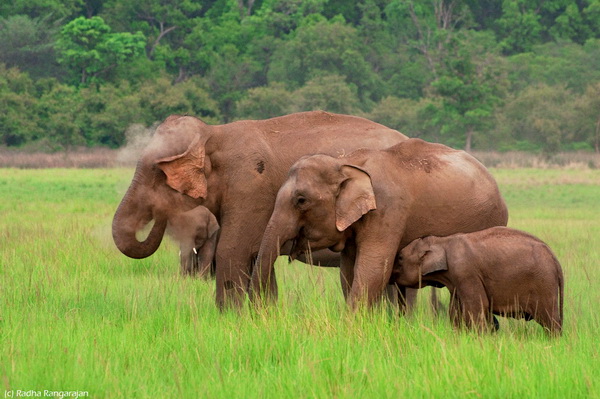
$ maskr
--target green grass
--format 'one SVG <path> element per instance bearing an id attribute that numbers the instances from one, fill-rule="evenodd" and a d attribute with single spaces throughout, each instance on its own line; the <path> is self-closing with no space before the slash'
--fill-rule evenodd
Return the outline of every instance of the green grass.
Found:
<path id="1" fill-rule="evenodd" d="M 214 306 L 214 283 L 178 277 L 177 246 L 167 240 L 155 255 L 145 260 L 131 260 L 117 252 L 109 232 L 112 215 L 133 173 L 127 169 L 83 170 L 30 170 L 0 169 L 0 381 L 5 391 L 86 390 L 92 398 L 244 398 L 417 397 L 555 398 L 600 397 L 600 171 L 518 170 L 493 170 L 510 209 L 510 225 L 530 232 L 545 240 L 555 251 L 566 273 L 565 330 L 561 339 L 548 338 L 536 323 L 502 318 L 500 333 L 486 335 L 453 330 L 445 313 L 437 318 L 430 313 L 423 293 L 418 311 L 409 318 L 400 318 L 385 308 L 358 315 L 349 315 L 343 303 L 336 270 L 318 269 L 295 263 L 277 265 L 281 297 L 278 305 L 256 314 L 249 311 L 219 313 Z"/>

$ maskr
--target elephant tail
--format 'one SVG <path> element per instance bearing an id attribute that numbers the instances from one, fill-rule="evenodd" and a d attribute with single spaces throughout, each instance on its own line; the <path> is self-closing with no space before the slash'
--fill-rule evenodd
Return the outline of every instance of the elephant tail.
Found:
<path id="1" fill-rule="evenodd" d="M 559 287 L 559 308 L 561 327 L 563 323 L 564 322 L 563 313 L 564 291 L 564 276 L 561 268 L 559 263 L 557 261 L 557 268 Z"/>

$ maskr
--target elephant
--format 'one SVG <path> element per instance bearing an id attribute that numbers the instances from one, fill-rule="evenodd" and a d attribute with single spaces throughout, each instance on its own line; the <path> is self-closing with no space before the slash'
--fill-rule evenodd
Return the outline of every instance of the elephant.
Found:
<path id="1" fill-rule="evenodd" d="M 291 165 L 304 155 L 322 153 L 337 156 L 362 148 L 382 149 L 407 139 L 402 133 L 363 118 L 312 110 L 264 120 L 238 121 L 222 125 L 209 125 L 192 116 L 171 115 L 159 125 L 154 135 L 138 161 L 132 181 L 114 215 L 112 226 L 113 239 L 118 249 L 127 256 L 134 258 L 144 258 L 154 253 L 160 245 L 170 215 L 188 211 L 199 205 L 205 206 L 216 218 L 221 228 L 216 250 L 216 304 L 221 309 L 241 306 L 247 290 L 254 258 L 258 252 L 264 231 L 273 209 L 277 193 Z M 135 233 L 153 220 L 154 223 L 146 239 L 139 241 Z M 273 290 L 276 285 L 273 277 Z"/>
<path id="2" fill-rule="evenodd" d="M 173 215 L 168 220 L 167 231 L 180 245 L 179 255 L 180 259 L 181 275 L 191 275 L 206 278 L 214 275 L 214 257 L 216 249 L 218 233 L 220 228 L 215 216 L 204 206 L 200 205 L 191 210 Z M 324 267 L 339 267 L 340 254 L 327 250 L 321 250 L 314 253 L 304 253 L 293 256 L 291 260 L 296 259 L 302 262 Z M 288 254 L 291 247 L 283 250 L 281 254 Z"/>
<path id="3" fill-rule="evenodd" d="M 392 273 L 392 280 L 401 285 L 417 288 L 429 285 L 447 287 L 452 295 L 450 314 L 455 326 L 465 325 L 483 330 L 492 328 L 493 314 L 535 320 L 551 334 L 560 334 L 562 330 L 564 281 L 561 265 L 548 246 L 537 238 L 525 232 L 505 227 L 494 227 L 482 231 L 455 234 L 445 237 L 430 236 L 417 239 L 402 249 L 399 260 Z"/>
<path id="4" fill-rule="evenodd" d="M 361 303 L 369 306 L 379 299 L 384 288 L 389 281 L 397 253 L 414 239 L 428 235 L 444 236 L 460 232 L 470 232 L 507 224 L 508 212 L 495 180 L 482 164 L 466 152 L 412 138 L 385 149 L 360 149 L 346 156 L 313 155 L 302 158 L 291 167 L 287 179 L 278 192 L 274 209 L 265 231 L 251 279 L 250 296 L 252 301 L 261 303 L 276 299 L 276 293 L 264 290 L 269 287 L 274 261 L 281 244 L 294 239 L 294 252 L 308 247 L 314 250 L 325 248 L 341 253 L 340 273 L 343 293 L 351 309 L 356 310 Z"/>
<path id="5" fill-rule="evenodd" d="M 167 228 L 167 232 L 180 244 L 180 262 L 182 275 L 195 275 L 206 278 L 213 274 L 212 266 L 217 244 L 218 233 L 220 228 L 215 216 L 204 206 L 200 205 L 186 212 L 177 213 L 169 217 Z"/>

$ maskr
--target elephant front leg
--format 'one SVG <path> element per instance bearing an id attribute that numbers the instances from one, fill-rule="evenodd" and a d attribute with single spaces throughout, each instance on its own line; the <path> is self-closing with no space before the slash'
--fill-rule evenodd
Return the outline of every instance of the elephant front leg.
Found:
<path id="1" fill-rule="evenodd" d="M 354 277 L 354 267 L 356 259 L 356 249 L 354 243 L 347 243 L 346 246 L 341 253 L 340 264 L 340 278 L 341 286 L 345 301 L 347 300 L 351 288 L 353 283 Z"/>
<path id="2" fill-rule="evenodd" d="M 473 328 L 479 332 L 489 331 L 493 330 L 493 315 L 490 311 L 490 304 L 484 289 L 475 289 L 471 290 L 467 293 L 459 289 L 458 294 L 460 298 L 460 310 L 464 324 L 469 328 Z"/>
<path id="3" fill-rule="evenodd" d="M 223 233 L 217 245 L 216 256 L 216 271 L 215 275 L 216 283 L 216 303 L 219 309 L 223 310 L 227 308 L 240 308 L 243 303 L 250 280 L 252 268 L 253 254 L 250 246 L 235 237 L 228 237 L 224 229 Z"/>
<path id="4" fill-rule="evenodd" d="M 249 283 L 251 272 L 251 261 L 252 257 L 250 253 L 222 254 L 217 248 L 216 263 L 216 303 L 220 310 L 228 308 L 240 308 L 243 302 Z"/>
<path id="5" fill-rule="evenodd" d="M 380 299 L 386 286 L 390 279 L 397 250 L 397 243 L 382 245 L 381 242 L 370 244 L 357 246 L 357 255 L 354 270 L 354 278 L 347 302 L 352 310 L 356 310 L 361 306 L 371 307 L 376 302 Z"/>
<path id="6" fill-rule="evenodd" d="M 237 227 L 228 228 L 227 223 L 223 223 L 220 238 L 217 245 L 216 256 L 216 304 L 222 310 L 226 308 L 238 308 L 242 305 L 249 287 L 253 267 L 261 236 Z M 277 294 L 277 286 L 274 268 L 269 275 L 266 296 L 276 298 Z M 260 231 L 265 231 L 257 227 L 257 223 L 253 224 Z M 247 226 L 253 225 L 249 220 Z"/>
<path id="7" fill-rule="evenodd" d="M 180 260 L 180 269 L 182 276 L 191 276 L 196 272 L 197 268 L 197 257 L 193 250 L 193 244 L 186 243 L 182 243 L 180 246 L 179 256 Z"/>

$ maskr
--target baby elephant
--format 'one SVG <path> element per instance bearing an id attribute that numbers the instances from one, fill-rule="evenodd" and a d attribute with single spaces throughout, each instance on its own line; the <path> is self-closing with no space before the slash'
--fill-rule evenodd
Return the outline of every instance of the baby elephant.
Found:
<path id="1" fill-rule="evenodd" d="M 492 327 L 493 314 L 535 320 L 549 332 L 560 335 L 562 329 L 563 311 L 563 274 L 560 264 L 547 245 L 535 237 L 524 232 L 504 227 L 495 227 L 484 230 L 465 234 L 456 234 L 445 237 L 431 236 L 414 240 L 400 252 L 400 260 L 394 268 L 392 278 L 397 284 L 414 288 L 426 286 L 446 286 L 452 294 L 450 315 L 456 327 L 462 323 L 482 329 Z"/>
<path id="2" fill-rule="evenodd" d="M 169 219 L 168 228 L 168 232 L 180 245 L 180 257 L 181 271 L 182 275 L 196 275 L 199 277 L 208 278 L 213 272 L 212 268 L 217 242 L 220 227 L 215 217 L 208 209 L 203 206 L 198 206 L 191 210 L 173 215 Z"/>

